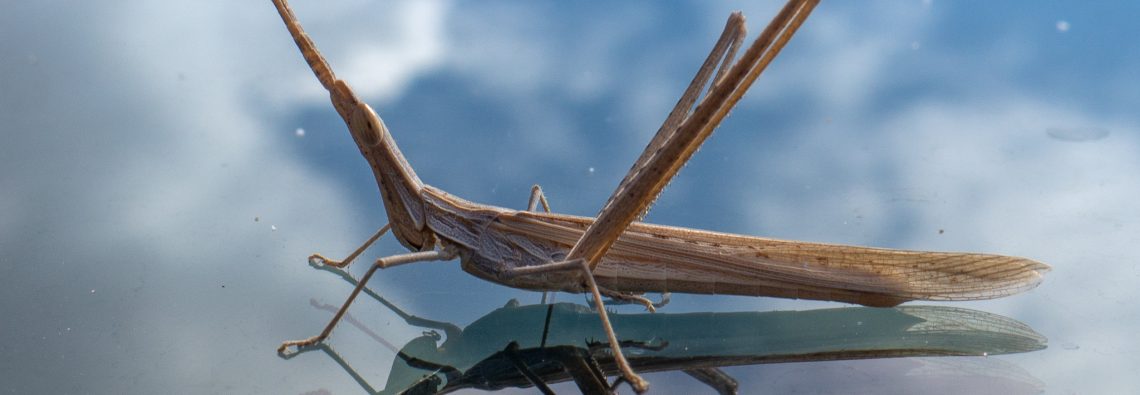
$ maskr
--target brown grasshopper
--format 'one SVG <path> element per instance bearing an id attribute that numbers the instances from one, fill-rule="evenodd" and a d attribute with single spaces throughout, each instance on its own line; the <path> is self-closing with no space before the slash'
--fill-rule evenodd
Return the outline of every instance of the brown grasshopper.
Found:
<path id="1" fill-rule="evenodd" d="M 284 342 L 277 351 L 316 344 L 327 337 L 376 270 L 416 262 L 460 259 L 463 270 L 480 278 L 511 287 L 541 291 L 590 292 L 623 378 L 641 393 L 649 386 L 626 362 L 603 305 L 602 295 L 649 304 L 642 292 L 750 295 L 835 301 L 874 306 L 892 306 L 911 300 L 973 300 L 1006 296 L 1036 287 L 1049 266 L 1029 259 L 988 254 L 909 251 L 779 240 L 636 222 L 670 180 L 723 119 L 809 15 L 819 0 L 790 0 L 738 60 L 733 61 L 746 33 L 742 14 L 732 13 L 718 42 L 665 122 L 596 218 L 552 214 L 539 186 L 533 187 L 527 212 L 473 203 L 421 182 L 402 154 L 379 116 L 333 73 L 284 0 L 273 0 L 291 35 L 320 83 L 330 92 L 332 102 L 373 171 L 381 193 L 389 222 L 341 263 L 315 254 L 309 259 L 344 268 L 389 229 L 402 245 L 415 252 L 377 259 L 321 334 L 304 340 Z M 706 84 L 709 90 L 694 107 Z M 545 212 L 536 212 L 540 202 Z"/>

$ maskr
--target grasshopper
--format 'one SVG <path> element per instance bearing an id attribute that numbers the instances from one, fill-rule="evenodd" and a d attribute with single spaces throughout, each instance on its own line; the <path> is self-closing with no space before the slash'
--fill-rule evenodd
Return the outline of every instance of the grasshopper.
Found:
<path id="1" fill-rule="evenodd" d="M 602 296 L 651 304 L 641 294 L 648 292 L 748 295 L 837 301 L 872 306 L 892 306 L 911 300 L 972 300 L 1006 296 L 1036 287 L 1049 266 L 1029 259 L 989 254 L 909 251 L 779 240 L 642 223 L 638 222 L 667 183 L 713 131 L 810 14 L 819 0 L 789 0 L 755 41 L 734 61 L 746 33 L 742 14 L 731 14 L 722 35 L 669 116 L 596 218 L 551 213 L 540 187 L 533 187 L 526 212 L 471 202 L 422 182 L 402 154 L 380 117 L 342 80 L 338 79 L 284 0 L 273 0 L 288 30 L 319 81 L 330 94 L 331 101 L 374 173 L 389 222 L 342 262 L 315 255 L 309 260 L 344 268 L 387 231 L 412 252 L 380 258 L 369 269 L 322 333 L 304 340 L 283 342 L 278 351 L 314 345 L 327 337 L 376 270 L 416 262 L 460 260 L 462 269 L 476 277 L 507 286 L 530 290 L 590 293 L 622 377 L 639 393 L 647 390 L 649 383 L 636 374 L 625 359 L 603 304 Z"/>

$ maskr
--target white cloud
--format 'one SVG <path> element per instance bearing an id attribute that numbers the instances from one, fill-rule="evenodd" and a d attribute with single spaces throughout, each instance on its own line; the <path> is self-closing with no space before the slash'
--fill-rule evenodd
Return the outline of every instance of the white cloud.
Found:
<path id="1" fill-rule="evenodd" d="M 267 101 L 295 111 L 301 103 L 329 109 L 327 95 L 304 90 L 318 87 L 269 2 L 172 3 L 142 2 L 113 7 L 69 8 L 57 26 L 67 28 L 43 39 L 67 43 L 61 47 L 28 40 L 31 65 L 17 64 L 5 80 L 5 102 L 43 95 L 51 99 L 27 112 L 4 114 L 35 128 L 13 131 L 12 140 L 25 148 L 3 158 L 4 163 L 26 164 L 5 175 L 0 197 L 5 212 L 26 213 L 0 221 L 1 235 L 35 227 L 47 230 L 38 234 L 22 232 L 32 248 L 46 244 L 55 266 L 42 266 L 33 250 L 4 251 L 41 269 L 39 277 L 20 278 L 26 292 L 57 289 L 42 302 L 68 317 L 60 319 L 36 309 L 43 305 L 12 300 L 4 305 L 7 313 L 29 315 L 18 331 L 64 324 L 78 328 L 73 336 L 84 341 L 78 358 L 63 340 L 42 346 L 24 345 L 13 352 L 30 357 L 19 371 L 33 371 L 42 365 L 88 375 L 88 385 L 120 392 L 154 392 L 163 386 L 214 388 L 248 380 L 247 367 L 275 361 L 274 342 L 315 333 L 330 315 L 307 306 L 309 296 L 336 304 L 348 294 L 346 283 L 306 267 L 304 258 L 317 249 L 337 256 L 355 247 L 383 218 L 360 222 L 353 199 L 322 173 L 290 155 L 295 125 L 279 125 L 264 116 Z M 318 42 L 352 52 L 330 56 L 343 61 L 347 79 L 377 73 L 384 78 L 356 78 L 359 92 L 387 99 L 400 94 L 407 81 L 436 63 L 443 48 L 440 28 L 446 7 L 440 2 L 409 2 L 386 13 L 383 21 L 354 18 L 354 22 L 315 24 L 321 31 L 361 25 L 342 34 L 354 36 L 317 36 Z M 244 308 L 276 301 L 271 290 L 295 291 L 295 309 L 254 311 Z M 375 42 L 374 34 L 401 34 L 396 47 L 351 49 L 358 43 Z M 401 326 L 387 332 L 394 343 L 419 335 L 419 328 Z M 332 3 L 299 7 L 298 15 L 306 21 L 308 8 L 347 12 Z M 12 75 L 48 73 L 48 86 Z M 120 361 L 114 364 L 89 364 L 83 354 Z M 84 289 L 82 302 L 66 298 L 76 286 Z M 235 343 L 248 344 L 255 350 L 233 355 Z M 38 24 L 23 23 L 7 29 L 36 31 Z M 142 372 L 141 378 L 121 380 L 128 372 Z M 18 15 L 42 12 L 34 10 L 12 10 Z M 365 71 L 364 61 L 382 67 Z M 53 385 L 22 381 L 19 386 Z M 67 264 L 71 272 L 52 273 Z M 84 309 L 93 303 L 101 303 L 102 309 Z"/>
<path id="2" fill-rule="evenodd" d="M 327 314 L 306 310 L 309 295 L 335 304 L 346 292 L 345 284 L 304 267 L 303 257 L 317 249 L 332 255 L 352 249 L 382 218 L 361 218 L 358 201 L 308 159 L 291 156 L 291 144 L 310 142 L 319 130 L 297 139 L 281 114 L 332 110 L 268 2 L 144 3 L 67 9 L 53 33 L 4 42 L 21 62 L 5 63 L 2 115 L 8 120 L 0 174 L 0 229 L 8 275 L 35 267 L 47 275 L 14 278 L 42 301 L 40 305 L 4 304 L 6 310 L 32 317 L 21 331 L 73 321 L 99 326 L 85 344 L 101 355 L 136 357 L 157 371 L 132 391 L 157 383 L 244 383 L 250 360 L 269 361 L 273 342 L 317 329 Z M 946 50 L 941 3 L 888 3 L 824 5 L 791 45 L 723 129 L 709 145 L 744 165 L 716 176 L 687 170 L 668 196 L 683 215 L 700 208 L 683 204 L 728 195 L 709 211 L 755 227 L 746 233 L 917 249 L 964 249 L 1028 255 L 1056 266 L 1040 289 L 1014 298 L 970 306 L 1022 319 L 1056 341 L 1051 350 L 1014 359 L 1053 388 L 1109 393 L 1137 366 L 1129 337 L 1137 289 L 1133 196 L 1140 195 L 1138 121 L 1131 113 L 1083 103 L 1078 96 L 1052 97 L 1019 86 L 1022 69 L 1051 59 L 1014 32 L 965 49 Z M 447 73 L 506 111 L 521 143 L 487 155 L 502 135 L 489 135 L 484 146 L 464 147 L 479 165 L 440 175 L 482 186 L 487 178 L 529 186 L 527 169 L 556 163 L 606 174 L 627 169 L 626 160 L 588 155 L 595 148 L 636 154 L 672 104 L 721 26 L 727 7 L 693 16 L 692 40 L 650 40 L 673 31 L 654 24 L 666 12 L 639 2 L 586 18 L 528 3 L 520 9 L 484 4 L 458 14 L 448 2 L 404 2 L 392 5 L 360 1 L 294 1 L 298 16 L 339 73 L 372 102 L 400 100 L 421 76 Z M 1129 65 L 1078 81 L 1103 85 L 1106 100 L 1124 109 L 1138 98 Z M 580 130 L 564 105 L 607 106 L 610 130 Z M 789 101 L 781 131 L 750 137 L 748 131 L 768 126 L 733 123 Z M 1110 133 L 1100 141 L 1068 142 L 1048 138 L 1048 128 L 1103 128 Z M 515 291 L 479 296 L 466 295 L 473 281 L 451 267 L 438 269 L 457 287 L 446 297 L 491 300 Z M 442 303 L 380 279 L 373 284 L 387 295 L 434 309 Z M 39 355 L 20 364 L 61 371 L 57 355 L 19 345 L 17 355 Z M 90 300 L 112 295 L 117 308 L 82 309 L 66 292 L 79 287 Z M 111 365 L 77 364 L 108 385 L 127 386 Z M 394 343 L 419 331 L 378 313 Z M 557 199 L 582 199 L 595 184 L 567 182 Z M 331 367 L 327 358 L 282 362 L 290 372 Z M 0 25 L 1 32 L 37 32 L 34 17 Z M 739 304 L 802 309 L 816 304 L 758 299 Z M 776 6 L 746 11 L 755 35 Z M 271 298 L 291 298 L 297 309 L 261 308 Z M 79 306 L 65 318 L 43 313 L 44 306 Z M 207 292 L 225 281 L 241 295 Z M 71 346 L 58 341 L 43 347 L 61 354 Z M 455 157 L 411 157 L 415 164 Z M 158 368 L 154 361 L 186 369 L 184 373 Z M 460 308 L 463 320 L 481 313 Z M 697 155 L 706 164 L 721 159 Z M 12 239 L 30 242 L 14 249 Z"/>

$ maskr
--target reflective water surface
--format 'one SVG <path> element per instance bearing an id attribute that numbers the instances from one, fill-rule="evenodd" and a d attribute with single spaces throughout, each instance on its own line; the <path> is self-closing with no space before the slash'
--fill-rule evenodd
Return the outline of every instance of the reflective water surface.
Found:
<path id="1" fill-rule="evenodd" d="M 910 357 L 989 356 L 1037 351 L 1046 348 L 1046 339 L 1020 322 L 994 314 L 954 307 L 912 305 L 893 308 L 850 307 L 796 311 L 695 313 L 647 313 L 610 315 L 610 321 L 621 331 L 619 337 L 631 366 L 641 373 L 682 371 L 722 394 L 738 393 L 741 384 L 722 368 L 758 364 Z M 407 325 L 430 329 L 398 350 L 355 316 L 344 319 L 394 354 L 392 369 L 382 389 L 375 387 L 328 343 L 302 348 L 300 353 L 322 350 L 356 380 L 369 393 L 447 393 L 467 388 L 490 389 L 538 387 L 549 394 L 549 384 L 572 380 L 583 393 L 603 393 L 612 385 L 605 377 L 619 374 L 596 313 L 586 306 L 568 303 L 522 305 L 513 299 L 462 329 L 451 323 L 411 316 L 369 288 L 364 292 L 402 317 Z M 958 386 L 979 381 L 978 386 L 1036 394 L 1041 384 L 1023 371 L 995 364 L 991 369 L 939 369 L 932 377 L 953 372 Z M 333 313 L 339 307 L 311 301 L 312 306 Z M 356 284 L 350 275 L 337 269 L 321 268 L 333 272 Z"/>
<path id="2" fill-rule="evenodd" d="M 344 256 L 386 221 L 370 171 L 268 2 L 121 2 L 107 3 L 12 2 L 0 17 L 0 220 L 0 354 L 0 391 L 12 393 L 358 393 L 407 387 L 406 377 L 430 375 L 439 387 L 459 381 L 521 383 L 518 361 L 594 361 L 606 371 L 608 360 L 589 343 L 600 338 L 582 295 L 559 294 L 545 307 L 540 294 L 501 287 L 465 275 L 455 262 L 412 265 L 380 272 L 369 285 L 386 301 L 363 297 L 325 347 L 284 359 L 273 352 L 280 341 L 317 334 L 352 285 L 306 264 L 309 253 Z M 1123 393 L 1137 387 L 1140 278 L 1140 215 L 1133 197 L 1140 194 L 1140 79 L 1133 2 L 1070 3 L 933 1 L 850 3 L 824 1 L 777 60 L 658 200 L 646 221 L 751 235 L 910 249 L 990 252 L 1030 257 L 1054 266 L 1039 289 L 1001 300 L 869 310 L 835 303 L 736 297 L 673 295 L 671 303 L 653 316 L 634 306 L 616 306 L 618 330 L 645 347 L 638 357 L 655 393 L 708 393 L 713 388 L 688 374 L 731 377 L 743 392 L 880 393 Z M 294 1 L 296 12 L 336 70 L 377 109 L 422 180 L 473 201 L 522 209 L 532 184 L 542 184 L 556 212 L 593 216 L 647 142 L 711 46 L 730 10 L 743 9 L 754 35 L 775 12 L 779 3 L 612 4 Z M 779 363 L 789 356 L 856 350 L 854 345 L 901 358 Z M 536 364 L 530 368 L 561 394 L 586 386 Z M 385 237 L 366 258 L 404 252 L 397 242 Z M 553 355 L 535 354 L 544 329 Z M 401 354 L 437 364 L 428 374 Z"/>

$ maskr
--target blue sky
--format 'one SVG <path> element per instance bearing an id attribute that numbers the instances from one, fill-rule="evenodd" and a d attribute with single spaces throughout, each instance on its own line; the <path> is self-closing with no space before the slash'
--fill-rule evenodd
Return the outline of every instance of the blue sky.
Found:
<path id="1" fill-rule="evenodd" d="M 12 388 L 40 393 L 105 389 L 147 393 L 172 387 L 263 392 L 308 388 L 315 378 L 335 378 L 328 388 L 353 387 L 328 359 L 277 361 L 270 351 L 277 341 L 315 332 L 325 313 L 307 310 L 309 297 L 332 303 L 348 294 L 345 285 L 306 267 L 303 258 L 316 250 L 334 256 L 350 250 L 385 220 L 368 169 L 268 2 L 119 2 L 111 4 L 14 3 L 1 17 L 0 121 L 4 124 L 0 154 L 0 269 L 14 286 L 0 290 L 5 322 L 0 331 L 18 339 L 0 370 L 19 376 Z M 1055 266 L 1039 289 L 999 301 L 962 304 L 1024 321 L 1051 339 L 1049 351 L 1005 358 L 1054 392 L 1112 393 L 1135 387 L 1137 299 L 1138 182 L 1140 85 L 1134 2 L 824 2 L 780 57 L 657 202 L 649 221 L 753 235 L 912 249 L 984 251 L 1031 257 Z M 543 184 L 556 212 L 594 215 L 657 127 L 707 52 L 731 10 L 743 8 L 754 35 L 774 13 L 779 3 L 493 3 L 333 1 L 297 1 L 293 8 L 337 71 L 375 107 L 424 181 L 475 201 L 521 209 L 532 183 Z M 453 264 L 413 266 L 383 273 L 373 284 L 417 312 L 466 324 L 512 297 L 537 303 L 535 294 L 501 288 L 467 276 Z M 805 309 L 831 304 L 744 298 L 674 297 L 675 311 Z M 266 377 L 312 374 L 250 389 L 243 368 L 266 366 Z M 393 343 L 419 334 L 419 328 L 393 328 Z M 373 255 L 400 252 L 389 239 Z M 836 365 L 810 365 L 803 377 Z M 747 377 L 762 377 L 763 369 L 740 372 Z M 382 366 L 391 356 L 368 356 Z"/>

